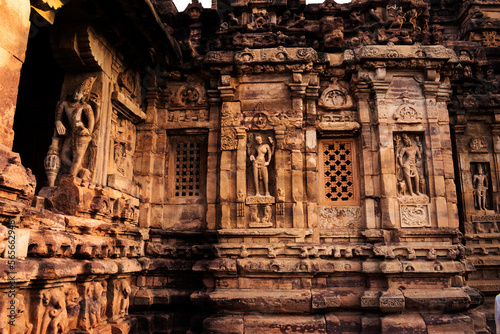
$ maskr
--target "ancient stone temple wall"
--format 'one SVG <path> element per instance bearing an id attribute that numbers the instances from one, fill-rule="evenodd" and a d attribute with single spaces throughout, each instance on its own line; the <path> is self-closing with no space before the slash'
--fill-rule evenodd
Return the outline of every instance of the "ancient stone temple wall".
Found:
<path id="1" fill-rule="evenodd" d="M 498 106 L 498 1 L 485 1 L 356 1 L 342 5 L 330 0 L 310 6 L 301 1 L 234 1 L 205 9 L 196 0 L 180 13 L 170 1 L 112 0 L 32 1 L 32 28 L 42 20 L 50 34 L 53 57 L 65 73 L 60 96 L 53 112 L 54 129 L 43 165 L 47 178 L 32 174 L 11 149 L 11 135 L 0 158 L 1 277 L 0 326 L 8 333 L 437 333 L 487 333 L 498 282 L 498 183 L 496 113 Z M 11 133 L 14 112 L 6 107 L 4 127 Z M 17 94 L 6 92 L 6 97 L 14 101 Z"/>
<path id="2" fill-rule="evenodd" d="M 498 34 L 497 10 L 488 3 L 465 3 L 460 9 L 461 41 L 453 45 L 463 70 L 455 77 L 454 94 L 450 108 L 452 134 L 454 138 L 454 150 L 461 207 L 461 216 L 468 256 L 476 270 L 467 277 L 470 285 L 485 293 L 485 302 L 479 309 L 487 314 L 489 319 L 493 319 L 494 297 L 499 293 L 497 261 L 498 251 L 498 215 L 499 211 L 498 182 L 498 131 L 499 81 L 495 69 L 498 62 L 498 56 L 494 50 L 499 47 Z"/>

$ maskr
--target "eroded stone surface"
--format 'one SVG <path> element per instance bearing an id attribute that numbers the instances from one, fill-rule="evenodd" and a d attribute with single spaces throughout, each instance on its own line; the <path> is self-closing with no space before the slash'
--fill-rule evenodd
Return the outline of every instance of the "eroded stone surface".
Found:
<path id="1" fill-rule="evenodd" d="M 3 3 L 6 29 L 0 40 L 1 91 L 0 200 L 0 238 L 1 328 L 8 333 L 394 333 L 487 332 L 487 320 L 491 320 L 493 296 L 500 291 L 497 255 L 500 224 L 498 185 L 498 70 L 497 1 L 433 1 L 325 3 L 302 6 L 289 2 L 240 1 L 211 11 L 195 1 L 179 13 L 171 2 L 134 0 L 123 2 L 42 0 Z M 36 178 L 11 149 L 17 88 L 29 31 L 27 10 L 32 5 L 31 28 L 42 23 L 51 33 L 53 57 L 66 72 L 55 111 L 54 134 L 44 164 L 49 182 L 35 195 Z M 11 303 L 16 313 L 16 327 L 7 322 Z"/>

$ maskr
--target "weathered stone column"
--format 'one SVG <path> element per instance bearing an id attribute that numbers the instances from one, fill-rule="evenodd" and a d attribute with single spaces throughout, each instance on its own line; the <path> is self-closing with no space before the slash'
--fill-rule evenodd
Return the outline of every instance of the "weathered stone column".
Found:
<path id="1" fill-rule="evenodd" d="M 231 212 L 231 196 L 235 190 L 244 194 L 243 199 L 238 199 L 239 204 L 246 196 L 246 136 L 238 135 L 235 128 L 239 122 L 241 111 L 240 102 L 232 102 L 234 97 L 234 89 L 231 85 L 231 76 L 224 73 L 221 77 L 221 84 L 218 88 L 221 93 L 222 105 L 220 115 L 220 142 L 217 152 L 220 148 L 219 196 L 220 214 L 220 228 L 227 229 L 233 227 L 231 224 L 232 217 Z M 232 183 L 235 179 L 233 176 L 234 172 L 233 167 L 236 161 L 236 184 Z M 242 209 L 237 216 L 244 216 L 244 204 Z M 240 217 L 237 223 L 238 226 L 243 223 Z M 217 154 L 214 148 L 214 154 Z"/>
<path id="2" fill-rule="evenodd" d="M 7 0 L 2 2 L 2 12 L 1 16 L 2 26 L 2 33 L 0 37 L 0 133 L 0 145 L 4 145 L 8 149 L 12 148 L 14 136 L 13 127 L 14 118 L 21 68 L 24 63 L 30 28 L 30 1 L 26 0 Z"/>
<path id="3" fill-rule="evenodd" d="M 377 68 L 376 78 L 372 82 L 372 88 L 375 93 L 376 100 L 374 102 L 374 113 L 375 121 L 378 122 L 378 136 L 377 140 L 379 145 L 378 152 L 377 163 L 380 169 L 379 179 L 380 191 L 380 200 L 382 213 L 381 222 L 383 228 L 396 228 L 396 208 L 397 204 L 394 178 L 395 172 L 394 155 L 394 151 L 392 131 L 388 123 L 388 112 L 385 98 L 390 82 L 385 82 L 385 77 L 386 71 L 385 67 Z"/>
<path id="4" fill-rule="evenodd" d="M 7 0 L 2 2 L 1 20 L 2 24 L 2 33 L 0 37 L 0 162 L 0 169 L 2 173 L 0 180 L 0 198 L 15 201 L 19 199 L 29 205 L 33 196 L 36 183 L 34 176 L 21 165 L 19 154 L 12 152 L 14 136 L 13 126 L 18 92 L 18 88 L 21 72 L 21 68 L 24 63 L 30 28 L 30 2 L 26 0 Z M 0 210 L 0 215 L 14 216 L 20 213 L 19 204 L 12 203 L 12 205 L 4 206 Z"/>
<path id="5" fill-rule="evenodd" d="M 293 227 L 297 228 L 301 228 L 305 227 L 304 207 L 303 203 L 304 199 L 304 185 L 302 173 L 303 173 L 303 156 L 300 150 L 294 149 L 291 153 L 291 168 L 292 196 L 292 211 Z M 304 112 L 304 100 L 306 93 L 306 88 L 308 84 L 304 82 L 303 74 L 298 71 L 292 74 L 292 82 L 288 84 L 292 92 L 291 94 L 292 98 L 292 109 L 302 115 Z"/>

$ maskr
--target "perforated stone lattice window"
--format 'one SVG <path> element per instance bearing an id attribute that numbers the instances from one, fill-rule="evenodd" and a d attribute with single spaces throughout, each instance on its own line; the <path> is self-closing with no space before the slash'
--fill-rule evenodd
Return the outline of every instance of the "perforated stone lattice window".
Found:
<path id="1" fill-rule="evenodd" d="M 327 142 L 323 142 L 322 149 L 322 174 L 324 187 L 322 194 L 324 203 L 337 204 L 349 204 L 356 200 L 355 177 L 356 177 L 355 168 L 355 149 L 353 140 L 331 140 Z"/>
<path id="2" fill-rule="evenodd" d="M 196 142 L 188 142 L 184 143 L 177 143 L 176 146 L 175 171 L 175 188 L 174 195 L 177 197 L 195 197 L 200 196 L 201 178 L 201 144 Z"/>

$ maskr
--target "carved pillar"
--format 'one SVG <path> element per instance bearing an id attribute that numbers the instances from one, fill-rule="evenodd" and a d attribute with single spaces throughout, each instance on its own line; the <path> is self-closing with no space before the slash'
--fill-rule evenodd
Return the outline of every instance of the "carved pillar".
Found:
<path id="1" fill-rule="evenodd" d="M 314 125 L 316 118 L 317 111 L 316 109 L 316 105 L 319 94 L 319 79 L 317 74 L 310 74 L 309 84 L 306 90 L 306 120 L 307 124 Z"/>
<path id="2" fill-rule="evenodd" d="M 304 189 L 302 173 L 303 173 L 303 160 L 302 153 L 298 150 L 292 150 L 291 156 L 292 168 L 291 172 L 292 192 L 292 223 L 294 228 L 303 228 L 305 222 L 303 200 L 304 202 Z M 306 93 L 306 88 L 308 84 L 303 82 L 303 74 L 297 71 L 292 74 L 292 82 L 288 84 L 292 92 L 292 109 L 302 115 L 304 111 L 304 100 Z"/>
<path id="3" fill-rule="evenodd" d="M 293 223 L 293 227 L 297 228 L 301 228 L 305 227 L 304 206 L 303 208 L 304 195 L 303 170 L 303 154 L 298 150 L 292 150 L 291 155 L 292 168 L 291 173 L 292 201 Z"/>
<path id="4" fill-rule="evenodd" d="M 388 124 L 388 113 L 386 101 L 384 99 L 390 84 L 389 82 L 384 81 L 386 68 L 377 68 L 376 79 L 372 81 L 372 88 L 375 93 L 374 116 L 374 121 L 378 123 L 378 136 L 379 148 L 378 156 L 380 167 L 380 194 L 381 198 L 380 202 L 382 214 L 382 227 L 387 228 L 395 228 L 397 219 L 396 214 L 397 210 L 396 189 L 394 182 L 395 178 L 393 136 L 392 131 Z"/>
<path id="5" fill-rule="evenodd" d="M 498 183 L 497 183 L 500 179 L 500 123 L 495 123 L 491 125 L 491 130 L 493 142 L 493 146 L 494 164 L 491 169 L 495 180 L 497 180 L 497 182 L 492 182 L 493 202 L 493 210 L 499 211 L 500 201 L 500 193 Z"/>
<path id="6" fill-rule="evenodd" d="M 236 185 L 237 219 L 237 228 L 245 228 L 245 198 L 247 193 L 246 180 L 246 148 L 247 138 L 245 129 L 241 128 L 237 128 L 237 138 L 238 142 L 236 162 Z"/>
<path id="7" fill-rule="evenodd" d="M 210 108 L 210 123 L 214 125 L 209 131 L 208 137 L 207 160 L 207 180 L 206 189 L 207 211 L 206 215 L 207 229 L 216 229 L 217 221 L 217 190 L 219 186 L 217 176 L 219 144 L 218 143 L 219 132 L 217 130 L 219 122 L 219 111 L 221 99 L 220 96 L 220 91 L 214 87 L 214 88 L 207 91 L 208 101 Z"/>
<path id="8" fill-rule="evenodd" d="M 237 133 L 235 127 L 239 122 L 241 112 L 239 102 L 231 102 L 234 97 L 234 89 L 231 84 L 231 76 L 226 74 L 222 74 L 219 88 L 222 104 L 220 113 L 221 117 L 220 128 L 220 164 L 219 187 L 220 223 L 220 228 L 225 229 L 234 228 L 231 224 L 233 215 L 231 213 L 232 200 L 231 196 L 236 190 L 236 197 L 241 183 L 245 183 L 245 171 L 240 171 L 242 161 L 246 161 L 246 142 L 243 142 L 237 138 Z M 235 158 L 237 164 L 236 179 L 236 184 L 232 183 L 234 171 L 231 167 Z M 242 220 L 238 218 L 238 222 L 241 224 Z M 246 192 L 242 193 L 246 196 Z"/>
<path id="9" fill-rule="evenodd" d="M 304 110 L 304 98 L 306 93 L 306 89 L 308 84 L 303 82 L 303 76 L 302 72 L 297 71 L 292 74 L 292 82 L 288 84 L 292 92 L 292 109 L 295 111 L 300 111 L 302 114 Z"/>
<path id="10" fill-rule="evenodd" d="M 318 228 L 318 181 L 318 148 L 317 133 L 315 129 L 313 130 L 306 130 L 305 134 L 306 158 L 305 164 L 306 176 L 306 190 L 308 206 L 307 207 L 307 227 L 312 228 Z"/>
<path id="11" fill-rule="evenodd" d="M 157 107 L 159 96 L 159 89 L 156 85 L 156 78 L 154 75 L 149 78 L 147 83 L 148 87 L 146 95 L 147 106 L 146 111 L 146 122 L 141 124 L 137 128 L 137 138 L 136 159 L 140 162 L 136 164 L 134 180 L 142 185 L 142 191 L 139 222 L 141 227 L 147 227 L 162 228 L 161 224 L 163 215 L 162 203 L 163 199 L 155 204 L 151 201 L 155 190 L 153 177 L 155 166 L 155 159 L 160 159 L 164 161 L 164 155 L 157 157 L 155 153 L 158 136 L 156 132 L 157 123 Z M 163 138 L 165 141 L 164 146 L 168 138 Z"/>
<path id="12" fill-rule="evenodd" d="M 316 129 L 305 130 L 305 142 L 306 146 L 305 161 L 306 180 L 307 208 L 307 228 L 315 228 L 315 237 L 319 242 L 318 215 L 318 156 L 317 152 L 318 148 L 317 132 Z M 317 116 L 317 100 L 319 96 L 319 79 L 317 74 L 311 73 L 309 80 L 309 85 L 306 91 L 306 108 L 305 123 L 310 126 L 315 125 Z"/>
<path id="13" fill-rule="evenodd" d="M 442 147 L 444 174 L 446 190 L 445 196 L 448 204 L 449 227 L 453 228 L 457 228 L 459 227 L 457 199 L 455 176 L 455 169 L 460 167 L 455 165 L 453 158 L 451 138 L 449 113 L 447 105 L 451 92 L 451 90 L 448 83 L 442 83 L 437 93 L 436 100 L 436 111 L 438 115 L 438 121 L 440 130 Z M 430 105 L 431 109 L 434 106 Z"/>
<path id="14" fill-rule="evenodd" d="M 441 113 L 438 112 L 436 98 L 440 82 L 430 81 L 425 81 L 422 85 L 426 105 L 427 115 L 429 143 L 429 147 L 432 153 L 431 156 L 432 160 L 431 162 L 433 174 L 433 190 L 430 195 L 433 199 L 436 210 L 437 227 L 449 227 L 449 216 L 447 199 L 444 197 L 447 190 L 452 191 L 449 184 L 446 189 L 445 174 L 445 167 L 443 161 L 443 156 L 441 152 L 443 152 L 442 141 L 451 148 L 449 136 L 443 140 L 443 135 L 447 133 L 445 126 L 441 126 L 443 121 L 447 123 L 447 116 L 444 120 L 440 119 Z M 428 187 L 432 187 L 430 181 Z M 448 172 L 448 177 L 450 176 Z"/>
<path id="15" fill-rule="evenodd" d="M 285 172 L 284 168 L 276 168 L 276 186 L 277 190 L 276 203 L 276 227 L 281 228 L 285 227 L 286 221 L 285 209 L 286 205 L 285 188 L 286 190 L 285 177 Z M 285 166 L 285 152 L 283 148 L 285 144 L 285 130 L 282 126 L 278 128 L 275 128 L 275 136 L 277 147 L 275 154 L 275 158 L 276 166 Z"/>
<path id="16" fill-rule="evenodd" d="M 360 164 L 360 173 L 363 177 L 362 196 L 364 196 L 364 209 L 365 217 L 373 217 L 370 219 L 366 219 L 366 228 L 371 229 L 380 227 L 380 219 L 375 213 L 377 204 L 374 198 L 380 196 L 380 191 L 377 185 L 379 175 L 376 169 L 376 164 L 377 158 L 374 154 L 376 151 L 377 142 L 374 137 L 373 128 L 371 124 L 370 92 L 370 88 L 367 82 L 359 81 L 355 83 L 356 87 L 354 94 L 357 103 L 357 107 L 361 129 L 360 133 L 361 149 L 359 164 Z"/>

